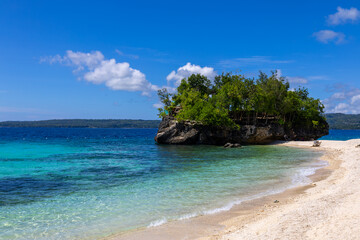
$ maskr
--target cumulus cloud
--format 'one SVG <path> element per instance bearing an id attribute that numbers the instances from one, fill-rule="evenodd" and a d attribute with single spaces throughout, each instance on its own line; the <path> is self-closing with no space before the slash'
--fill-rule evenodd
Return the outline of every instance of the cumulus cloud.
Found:
<path id="1" fill-rule="evenodd" d="M 175 71 L 172 71 L 167 77 L 167 81 L 169 82 L 174 81 L 176 85 L 180 85 L 182 79 L 186 78 L 192 75 L 193 74 L 200 74 L 204 76 L 205 76 L 211 80 L 213 80 L 217 74 L 216 73 L 212 67 L 202 67 L 198 65 L 187 63 L 187 64 L 179 68 Z"/>
<path id="2" fill-rule="evenodd" d="M 333 112 L 338 113 L 348 113 L 349 111 L 349 109 L 350 105 L 346 103 L 340 103 L 336 105 L 333 111 Z"/>
<path id="3" fill-rule="evenodd" d="M 345 40 L 345 36 L 343 33 L 339 32 L 335 32 L 331 30 L 322 30 L 318 32 L 315 32 L 313 35 L 316 39 L 318 41 L 326 44 L 331 42 L 335 42 L 337 44 L 343 43 Z"/>
<path id="4" fill-rule="evenodd" d="M 360 19 L 360 12 L 357 8 L 351 7 L 353 8 L 346 9 L 339 7 L 337 8 L 337 12 L 328 16 L 327 21 L 329 25 L 336 25 L 348 23 L 354 23 L 358 20 Z"/>
<path id="5" fill-rule="evenodd" d="M 353 88 L 345 87 L 339 91 L 334 93 L 328 98 L 322 101 L 324 103 L 326 112 L 333 113 L 339 113 L 356 114 L 360 113 L 360 89 L 358 88 Z"/>
<path id="6" fill-rule="evenodd" d="M 360 104 L 360 94 L 358 95 L 356 95 L 351 98 L 351 104 L 356 104 L 354 103 Z"/>
<path id="7" fill-rule="evenodd" d="M 86 80 L 93 83 L 98 84 L 104 83 L 108 87 L 114 90 L 137 91 L 141 91 L 146 94 L 153 90 L 159 89 L 146 80 L 145 74 L 144 74 L 138 70 L 131 68 L 128 62 L 120 63 L 116 63 L 115 59 L 111 59 L 109 60 L 104 60 L 95 68 L 92 71 L 85 73 L 84 78 Z"/>
<path id="8" fill-rule="evenodd" d="M 75 69 L 75 73 L 82 72 L 83 76 L 82 78 L 86 81 L 97 84 L 104 84 L 109 88 L 114 90 L 135 91 L 140 91 L 142 94 L 147 95 L 152 91 L 160 89 L 156 85 L 152 85 L 146 78 L 145 74 L 136 69 L 131 68 L 128 62 L 117 63 L 115 59 L 105 59 L 103 54 L 99 51 L 95 51 L 88 53 L 70 51 L 66 51 L 66 56 L 57 55 L 52 57 L 41 58 L 41 62 L 45 61 L 51 63 L 59 63 L 74 67 Z"/>
<path id="9" fill-rule="evenodd" d="M 83 71 L 84 67 L 88 67 L 89 69 L 93 69 L 101 63 L 104 59 L 104 57 L 102 53 L 98 51 L 90 52 L 92 53 L 74 52 L 70 50 L 66 51 L 66 55 L 63 59 L 80 68 L 78 69 Z"/>

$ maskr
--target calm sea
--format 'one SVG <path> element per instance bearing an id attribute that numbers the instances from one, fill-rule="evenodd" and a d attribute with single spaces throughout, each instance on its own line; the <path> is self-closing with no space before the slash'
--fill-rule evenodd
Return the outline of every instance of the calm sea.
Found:
<path id="1" fill-rule="evenodd" d="M 214 146 L 162 146 L 154 143 L 155 129 L 71 129 L 31 128 L 0 128 L 0 239 L 97 239 L 114 233 L 142 227 L 150 227 L 162 224 L 167 221 L 187 218 L 202 214 L 209 214 L 230 209 L 234 205 L 246 200 L 282 191 L 287 188 L 308 183 L 308 176 L 325 163 L 317 160 L 322 153 L 294 148 L 275 146 L 247 146 L 237 149 L 226 149 Z M 339 133 L 332 131 L 334 138 Z"/>
<path id="2" fill-rule="evenodd" d="M 323 137 L 319 140 L 336 140 L 345 141 L 351 139 L 360 139 L 360 130 L 330 130 L 329 133 L 329 135 Z"/>

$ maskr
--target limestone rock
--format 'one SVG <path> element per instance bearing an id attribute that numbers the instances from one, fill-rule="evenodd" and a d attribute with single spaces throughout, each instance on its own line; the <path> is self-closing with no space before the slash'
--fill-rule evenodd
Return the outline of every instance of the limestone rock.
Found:
<path id="1" fill-rule="evenodd" d="M 263 144 L 270 143 L 277 140 L 304 140 L 317 139 L 328 134 L 328 127 L 323 129 L 286 129 L 282 124 L 274 123 L 259 125 L 244 125 L 240 126 L 240 129 L 232 129 L 224 127 L 210 126 L 203 125 L 192 121 L 179 122 L 172 117 L 165 116 L 159 126 L 158 132 L 155 137 L 155 141 L 160 144 L 181 144 L 188 145 L 199 144 L 216 145 L 223 146 L 228 143 L 235 144 Z"/>

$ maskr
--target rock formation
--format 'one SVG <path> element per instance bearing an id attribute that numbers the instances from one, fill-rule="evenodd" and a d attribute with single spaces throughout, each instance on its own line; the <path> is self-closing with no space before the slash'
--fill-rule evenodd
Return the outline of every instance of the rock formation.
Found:
<path id="1" fill-rule="evenodd" d="M 223 145 L 227 143 L 252 144 L 264 144 L 279 140 L 315 140 L 327 134 L 329 129 L 328 125 L 325 121 L 323 128 L 308 128 L 302 127 L 287 129 L 285 126 L 278 123 L 274 123 L 253 125 L 241 125 L 239 129 L 232 129 L 223 127 L 211 126 L 207 126 L 191 121 L 179 122 L 174 118 L 166 115 L 160 123 L 157 135 L 155 137 L 155 141 L 160 144 L 182 144 L 187 145 L 196 144 L 219 145 Z"/>

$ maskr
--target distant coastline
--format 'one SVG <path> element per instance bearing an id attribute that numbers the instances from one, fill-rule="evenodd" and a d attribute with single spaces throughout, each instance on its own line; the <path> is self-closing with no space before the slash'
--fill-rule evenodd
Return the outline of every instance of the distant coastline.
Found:
<path id="1" fill-rule="evenodd" d="M 55 119 L 53 120 L 27 121 L 8 121 L 0 122 L 0 127 L 17 127 L 30 128 L 28 127 L 37 128 L 158 128 L 160 120 L 145 120 L 135 119 L 137 120 L 131 119 Z"/>
<path id="2" fill-rule="evenodd" d="M 56 128 L 158 128 L 161 120 L 152 120 L 130 119 L 54 119 L 52 120 L 26 121 L 4 121 L 0 122 L 0 127 L 35 127 L 42 128 L 46 127 L 51 128 L 51 127 Z M 331 130 L 355 130 L 360 129 L 360 114 L 350 114 L 332 113 L 324 114 L 329 124 Z"/>

